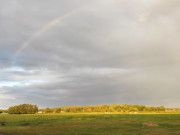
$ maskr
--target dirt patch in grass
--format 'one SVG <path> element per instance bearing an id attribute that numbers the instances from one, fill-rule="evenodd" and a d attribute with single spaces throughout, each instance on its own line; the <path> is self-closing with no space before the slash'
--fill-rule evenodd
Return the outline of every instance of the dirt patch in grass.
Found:
<path id="1" fill-rule="evenodd" d="M 156 125 L 156 127 L 160 125 L 153 123 L 149 122 L 145 122 L 141 124 L 144 126 L 151 127 L 155 127 Z"/>
<path id="2" fill-rule="evenodd" d="M 5 126 L 5 122 L 1 122 L 1 125 L 4 126 Z"/>

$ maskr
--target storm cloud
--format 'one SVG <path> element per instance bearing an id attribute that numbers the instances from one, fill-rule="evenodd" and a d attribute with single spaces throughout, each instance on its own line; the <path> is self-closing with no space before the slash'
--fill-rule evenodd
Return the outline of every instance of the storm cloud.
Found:
<path id="1" fill-rule="evenodd" d="M 179 53 L 180 33 L 179 0 L 100 0 L 33 0 L 29 1 L 19 0 L 0 0 L 0 98 L 0 108 L 7 108 L 13 105 L 25 103 L 29 103 L 36 104 L 40 107 L 55 107 L 75 105 L 119 104 L 123 103 L 130 104 L 157 105 L 163 105 L 169 107 L 180 107 L 180 90 L 180 86 L 179 82 L 180 78 L 180 55 Z"/>

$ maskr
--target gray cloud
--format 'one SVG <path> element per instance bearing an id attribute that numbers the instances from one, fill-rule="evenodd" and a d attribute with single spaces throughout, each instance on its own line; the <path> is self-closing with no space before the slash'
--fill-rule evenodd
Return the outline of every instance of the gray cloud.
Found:
<path id="1" fill-rule="evenodd" d="M 99 0 L 96 4 L 96 1 L 84 0 L 67 0 L 39 1 L 8 0 L 6 1 L 0 1 L 1 5 L 0 12 L 0 36 L 0 84 L 0 98 L 1 104 L 0 108 L 5 108 L 15 104 L 26 103 L 31 103 L 36 104 L 41 107 L 51 107 L 70 105 L 82 105 L 105 104 L 121 103 L 153 105 L 163 105 L 171 107 L 180 107 L 179 102 L 179 70 L 180 66 L 179 55 L 179 11 L 178 7 L 180 4 L 178 0 L 166 0 L 160 1 L 150 0 L 146 1 L 140 0 L 139 2 L 130 0 L 106 1 Z M 95 3 L 65 18 L 61 21 L 53 25 L 35 39 L 15 57 L 10 61 L 8 66 L 3 68 L 5 63 L 14 55 L 24 42 L 31 38 L 34 33 L 43 26 L 47 24 L 59 16 L 85 6 L 90 2 Z"/>

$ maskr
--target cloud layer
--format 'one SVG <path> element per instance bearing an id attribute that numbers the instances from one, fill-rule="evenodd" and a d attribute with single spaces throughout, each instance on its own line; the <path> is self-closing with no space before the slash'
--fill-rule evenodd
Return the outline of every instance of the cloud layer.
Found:
<path id="1" fill-rule="evenodd" d="M 122 103 L 133 104 L 156 105 L 164 105 L 168 107 L 180 107 L 179 89 L 180 87 L 179 81 L 180 77 L 179 71 L 180 65 L 179 52 L 180 20 L 179 16 L 180 10 L 179 8 L 180 4 L 179 0 L 146 0 L 148 1 L 140 0 L 136 1 L 130 0 L 75 0 L 51 0 L 53 1 L 39 0 L 26 1 L 22 0 L 8 0 L 4 1 L 0 0 L 0 71 L 0 108 L 6 108 L 12 105 L 27 103 L 37 104 L 40 107 L 54 107 L 74 105 L 88 105 Z M 58 17 L 78 9 L 82 9 L 53 24 L 30 42 L 27 47 L 18 52 L 22 45 L 30 39 L 37 31 L 51 22 Z"/>

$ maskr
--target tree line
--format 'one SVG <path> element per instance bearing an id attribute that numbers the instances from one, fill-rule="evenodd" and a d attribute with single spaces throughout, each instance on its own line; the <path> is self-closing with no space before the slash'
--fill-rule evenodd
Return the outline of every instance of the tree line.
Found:
<path id="1" fill-rule="evenodd" d="M 13 114 L 33 114 L 38 113 L 38 109 L 37 105 L 25 104 L 20 104 L 22 105 L 18 105 L 11 107 L 9 107 L 8 112 L 8 113 Z"/>
<path id="2" fill-rule="evenodd" d="M 180 112 L 180 108 L 166 108 L 163 106 L 157 107 L 141 105 L 137 105 L 119 104 L 105 105 L 87 106 L 78 106 L 62 107 L 54 108 L 38 109 L 37 105 L 25 104 L 20 104 L 22 105 L 18 105 L 10 107 L 9 108 L 8 110 L 0 110 L 0 113 L 7 112 L 11 114 L 28 114 L 43 113 L 47 113 L 45 114 L 52 113 L 97 113 L 95 112 L 104 113 L 125 113 L 152 113 L 171 112 Z"/>
<path id="3" fill-rule="evenodd" d="M 66 112 L 79 113 L 88 112 L 86 113 L 97 112 L 113 112 L 128 113 L 149 112 L 158 112 L 156 113 L 164 112 L 168 109 L 163 106 L 157 107 L 146 106 L 144 105 L 136 105 L 120 104 L 113 104 L 111 105 L 104 105 L 88 106 L 78 106 L 64 107 L 52 108 L 40 109 L 41 113 L 61 113 Z"/>

